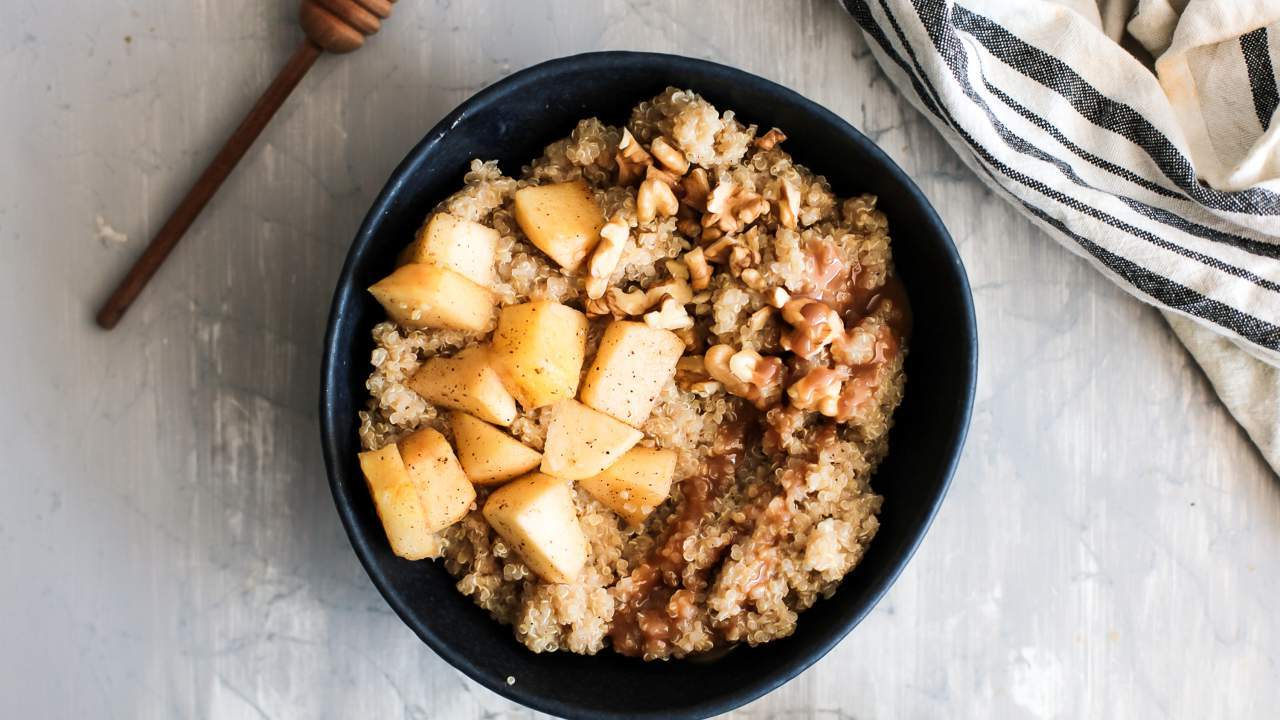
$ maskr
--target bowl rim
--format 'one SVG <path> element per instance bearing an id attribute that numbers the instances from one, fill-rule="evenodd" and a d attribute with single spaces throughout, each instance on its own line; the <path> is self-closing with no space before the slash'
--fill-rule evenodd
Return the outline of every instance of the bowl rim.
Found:
<path id="1" fill-rule="evenodd" d="M 419 622 L 376 563 L 371 541 L 357 532 L 356 512 L 340 489 L 341 446 L 350 438 L 339 437 L 333 413 L 342 411 L 332 401 L 331 388 L 345 376 L 348 348 L 338 346 L 337 327 L 356 294 L 343 291 L 353 284 L 355 257 L 365 251 L 404 183 L 458 124 L 473 115 L 489 111 L 494 101 L 514 90 L 573 69 L 626 62 L 688 66 L 756 85 L 839 130 L 848 142 L 857 144 L 903 186 L 925 212 L 924 222 L 939 231 L 941 247 L 959 283 L 963 304 L 963 336 L 970 340 L 967 355 L 960 359 L 967 365 L 959 411 L 959 429 L 952 441 L 949 455 L 944 462 L 940 488 L 926 509 L 921 524 L 897 558 L 893 560 L 862 608 L 831 628 L 831 632 L 813 650 L 792 661 L 776 666 L 757 681 L 745 683 L 729 693 L 694 702 L 674 711 L 591 711 L 590 718 L 678 717 L 701 718 L 730 711 L 755 700 L 789 682 L 826 655 L 874 609 L 914 555 L 931 526 L 951 484 L 967 438 L 976 390 L 979 342 L 971 286 L 953 239 L 932 205 L 916 184 L 877 144 L 840 116 L 781 84 L 725 64 L 673 54 L 629 51 L 596 51 L 558 57 L 528 67 L 493 82 L 464 101 L 437 123 L 394 169 L 366 215 L 348 251 L 337 280 L 326 325 L 319 401 L 322 450 L 331 493 L 346 535 L 358 559 L 378 591 L 399 618 L 437 655 L 472 679 L 502 697 L 536 710 L 564 717 L 585 717 L 581 708 L 552 697 L 525 692 L 521 686 L 492 681 L 463 652 L 437 637 L 427 624 Z"/>

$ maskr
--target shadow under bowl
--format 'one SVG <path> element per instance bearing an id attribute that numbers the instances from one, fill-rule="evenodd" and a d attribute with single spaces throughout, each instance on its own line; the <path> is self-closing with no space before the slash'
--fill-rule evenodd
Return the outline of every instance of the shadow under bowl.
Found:
<path id="1" fill-rule="evenodd" d="M 870 611 L 908 561 L 940 505 L 960 455 L 968 424 L 976 381 L 977 335 L 971 295 L 965 271 L 949 234 L 920 190 L 874 143 L 836 115 L 782 86 L 736 69 L 704 61 L 659 54 L 608 52 L 574 56 L 543 63 L 505 78 L 472 97 L 433 128 L 398 167 L 372 207 L 352 245 L 336 288 L 325 342 L 321 394 L 322 445 L 335 504 L 357 556 L 390 606 L 427 645 L 459 670 L 495 692 L 529 707 L 567 717 L 700 717 L 728 711 L 777 688 L 826 654 Z M 872 486 L 885 498 L 878 533 L 861 562 L 844 580 L 834 595 L 801 614 L 795 634 L 757 647 L 740 646 L 714 660 L 645 662 L 606 651 L 591 657 L 564 652 L 535 654 L 516 642 L 510 627 L 500 625 L 455 589 L 453 580 L 438 562 L 408 562 L 392 555 L 358 466 L 357 412 L 366 406 L 372 328 L 385 314 L 365 289 L 393 269 L 396 256 L 434 205 L 457 189 L 472 158 L 496 159 L 509 175 L 539 155 L 546 144 L 568 134 L 579 119 L 595 116 L 610 124 L 623 124 L 632 106 L 669 86 L 693 89 L 721 109 L 733 109 L 744 122 L 783 129 L 789 137 L 784 147 L 801 163 L 826 176 L 839 197 L 872 192 L 889 219 L 896 267 L 913 305 L 914 333 L 906 365 L 906 393 L 891 432 L 890 453 L 875 475 Z"/>

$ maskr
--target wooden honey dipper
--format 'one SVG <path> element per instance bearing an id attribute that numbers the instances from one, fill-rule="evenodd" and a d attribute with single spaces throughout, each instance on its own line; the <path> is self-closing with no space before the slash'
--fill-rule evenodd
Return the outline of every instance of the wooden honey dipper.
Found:
<path id="1" fill-rule="evenodd" d="M 366 37 L 378 33 L 382 21 L 389 17 L 395 0 L 302 0 L 298 19 L 306 37 L 277 76 L 154 237 L 143 253 L 98 312 L 95 320 L 104 330 L 115 327 L 124 314 L 290 94 L 323 52 L 347 53 L 362 47 Z"/>

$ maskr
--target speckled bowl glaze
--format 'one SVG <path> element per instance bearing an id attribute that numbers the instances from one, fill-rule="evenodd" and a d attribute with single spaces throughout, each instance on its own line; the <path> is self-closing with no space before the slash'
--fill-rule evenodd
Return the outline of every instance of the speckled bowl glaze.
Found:
<path id="1" fill-rule="evenodd" d="M 427 645 L 461 671 L 495 692 L 533 708 L 568 718 L 703 717 L 731 710 L 782 685 L 827 653 L 869 612 L 909 560 L 940 505 L 960 455 L 969 420 L 976 379 L 977 338 L 970 286 L 953 242 L 934 210 L 913 182 L 869 139 L 831 112 L 781 86 L 731 67 L 670 55 L 612 52 L 580 55 L 547 62 L 509 76 L 472 97 L 433 128 L 398 167 L 372 207 L 352 245 L 335 291 L 325 343 L 320 406 L 323 450 L 336 507 L 356 553 L 388 604 Z M 890 221 L 896 267 L 913 303 L 915 330 L 906 368 L 909 383 L 891 435 L 890 453 L 872 482 L 885 499 L 879 532 L 865 557 L 834 594 L 801 615 L 795 635 L 757 647 L 739 647 L 716 658 L 646 662 L 605 651 L 591 657 L 565 653 L 533 654 L 454 587 L 454 581 L 438 562 L 408 562 L 392 555 L 358 467 L 357 412 L 365 406 L 372 329 L 384 312 L 364 289 L 392 270 L 397 253 L 436 203 L 458 188 L 471 158 L 496 158 L 508 173 L 515 173 L 550 142 L 566 135 L 581 118 L 593 116 L 621 125 L 633 105 L 671 85 L 696 90 L 721 109 L 732 109 L 746 122 L 785 129 L 788 149 L 799 162 L 826 176 L 839 196 L 874 192 Z"/>

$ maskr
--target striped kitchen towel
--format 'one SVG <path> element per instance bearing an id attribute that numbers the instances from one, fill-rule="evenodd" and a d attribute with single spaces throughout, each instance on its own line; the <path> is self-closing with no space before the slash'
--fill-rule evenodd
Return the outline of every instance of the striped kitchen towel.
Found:
<path id="1" fill-rule="evenodd" d="M 1053 237 L 1133 295 L 1160 308 L 1231 411 L 1273 466 L 1280 473 L 1280 136 L 1276 68 L 1280 67 L 1280 0 L 842 0 L 863 31 L 881 68 L 981 179 Z"/>

